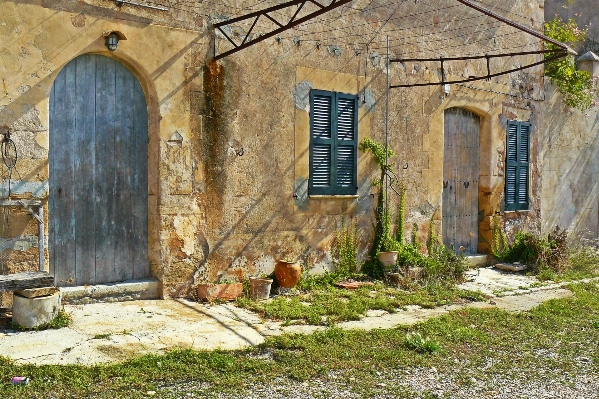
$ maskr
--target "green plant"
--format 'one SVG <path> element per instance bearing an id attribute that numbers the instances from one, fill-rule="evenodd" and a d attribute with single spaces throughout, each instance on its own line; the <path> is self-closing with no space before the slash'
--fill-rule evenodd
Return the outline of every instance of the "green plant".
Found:
<path id="1" fill-rule="evenodd" d="M 390 221 L 388 211 L 385 206 L 386 199 L 384 187 L 384 183 L 386 176 L 392 165 L 388 163 L 388 159 L 394 156 L 394 152 L 388 147 L 369 138 L 365 138 L 360 142 L 359 149 L 364 152 L 370 152 L 380 169 L 380 178 L 372 184 L 379 187 L 379 191 L 375 213 L 374 238 L 369 261 L 365 262 L 362 268 L 363 271 L 372 277 L 379 278 L 383 276 L 384 272 L 384 268 L 381 262 L 377 258 L 378 253 L 382 251 L 390 251 L 389 246 L 393 244 L 390 234 Z"/>
<path id="2" fill-rule="evenodd" d="M 399 243 L 403 243 L 405 239 L 405 187 L 403 183 L 400 186 L 399 197 L 399 201 L 397 210 L 396 223 L 396 231 L 395 238 Z"/>
<path id="3" fill-rule="evenodd" d="M 465 277 L 465 273 L 468 268 L 466 257 L 462 252 L 456 254 L 452 247 L 448 248 L 438 242 L 434 242 L 429 248 L 429 261 L 425 263 L 425 277 L 441 280 L 449 280 L 458 282 L 462 282 Z"/>
<path id="4" fill-rule="evenodd" d="M 545 67 L 545 74 L 551 78 L 557 86 L 558 90 L 564 97 L 567 105 L 583 111 L 598 104 L 597 100 L 598 94 L 596 86 L 593 83 L 596 78 L 592 77 L 588 72 L 577 70 L 573 57 L 567 56 L 565 58 L 546 62 Z M 552 20 L 544 23 L 544 27 L 545 35 L 558 41 L 573 45 L 582 43 L 587 36 L 587 30 L 579 28 L 575 20 L 571 19 L 564 21 L 557 16 Z M 546 50 L 559 50 L 557 46 L 551 43 L 546 43 Z M 545 53 L 545 60 L 553 57 L 555 53 Z"/>
<path id="5" fill-rule="evenodd" d="M 31 330 L 40 331 L 50 329 L 58 329 L 68 327 L 72 323 L 72 319 L 71 315 L 67 313 L 64 309 L 61 309 L 55 317 L 49 322 L 40 325 L 32 329 L 26 328 L 15 323 L 11 323 L 11 327 L 16 330 L 20 331 L 24 331 Z"/>
<path id="6" fill-rule="evenodd" d="M 413 223 L 413 226 L 411 239 L 412 245 L 418 248 L 419 248 L 421 244 L 418 238 L 418 233 L 419 229 L 417 223 Z"/>
<path id="7" fill-rule="evenodd" d="M 497 215 L 493 215 L 492 238 L 491 249 L 492 253 L 496 259 L 501 260 L 505 251 L 507 251 L 509 246 L 504 232 L 500 227 L 498 222 Z"/>
<path id="8" fill-rule="evenodd" d="M 410 332 L 406 334 L 405 344 L 408 349 L 414 350 L 421 353 L 432 353 L 436 352 L 440 350 L 440 344 L 437 342 L 428 338 L 429 337 L 424 337 L 418 332 Z"/>
<path id="9" fill-rule="evenodd" d="M 439 242 L 439 238 L 436 232 L 434 222 L 434 211 L 429 221 L 429 228 L 427 242 L 426 244 L 428 253 L 430 254 L 431 250 L 434 246 L 443 245 Z"/>
<path id="10" fill-rule="evenodd" d="M 359 245 L 359 230 L 357 224 L 352 222 L 348 226 L 344 225 L 346 220 L 342 219 L 342 227 L 336 231 L 333 246 L 331 253 L 333 258 L 333 262 L 335 266 L 335 270 L 341 273 L 352 274 L 357 272 L 357 260 Z"/>

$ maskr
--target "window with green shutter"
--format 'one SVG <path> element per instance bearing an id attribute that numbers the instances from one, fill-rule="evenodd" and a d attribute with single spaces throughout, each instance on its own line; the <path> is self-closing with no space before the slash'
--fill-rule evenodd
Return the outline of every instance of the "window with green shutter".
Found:
<path id="1" fill-rule="evenodd" d="M 506 210 L 525 210 L 529 209 L 529 195 L 528 197 L 529 185 L 530 138 L 531 128 L 531 124 L 526 122 L 508 121 L 506 159 L 505 186 Z"/>
<path id="2" fill-rule="evenodd" d="M 357 173 L 358 111 L 357 96 L 339 93 L 317 90 L 311 90 L 310 97 L 310 166 L 309 195 L 355 195 L 357 191 Z"/>

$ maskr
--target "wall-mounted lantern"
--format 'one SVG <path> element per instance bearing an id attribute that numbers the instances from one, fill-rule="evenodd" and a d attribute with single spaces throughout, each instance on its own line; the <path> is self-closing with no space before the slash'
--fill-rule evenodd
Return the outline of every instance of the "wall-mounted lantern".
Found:
<path id="1" fill-rule="evenodd" d="M 121 40 L 127 40 L 124 34 L 119 31 L 106 31 L 102 33 L 102 35 L 105 39 L 105 44 L 110 51 L 114 51 L 116 50 L 118 46 L 118 42 Z"/>

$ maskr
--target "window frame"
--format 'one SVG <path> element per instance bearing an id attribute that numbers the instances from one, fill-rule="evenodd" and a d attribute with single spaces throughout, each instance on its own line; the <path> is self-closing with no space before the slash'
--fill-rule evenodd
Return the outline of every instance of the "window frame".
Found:
<path id="1" fill-rule="evenodd" d="M 508 121 L 506 136 L 505 180 L 505 210 L 510 211 L 529 210 L 530 204 L 530 144 L 532 133 L 532 125 L 530 122 Z"/>
<path id="2" fill-rule="evenodd" d="M 358 95 L 330 91 L 310 89 L 310 116 L 309 173 L 308 196 L 357 196 L 358 189 L 357 178 L 358 166 Z M 315 109 L 315 97 L 330 98 L 329 120 L 330 138 L 315 136 Z M 340 138 L 340 103 L 344 100 L 349 100 L 353 102 L 351 126 L 353 139 Z M 323 173 L 326 169 L 326 164 L 324 169 L 316 164 L 318 156 L 323 157 L 327 146 L 330 146 L 330 165 L 328 165 L 328 175 L 324 177 Z M 320 179 L 329 177 L 328 186 L 320 185 L 315 182 L 317 171 Z M 346 133 L 349 132 L 347 122 L 344 126 Z M 321 151 L 316 151 L 316 146 L 320 146 Z M 351 177 L 348 171 L 351 167 Z M 339 171 L 346 171 L 340 175 Z M 344 118 L 347 121 L 347 113 Z M 322 124 L 319 127 L 322 132 Z"/>

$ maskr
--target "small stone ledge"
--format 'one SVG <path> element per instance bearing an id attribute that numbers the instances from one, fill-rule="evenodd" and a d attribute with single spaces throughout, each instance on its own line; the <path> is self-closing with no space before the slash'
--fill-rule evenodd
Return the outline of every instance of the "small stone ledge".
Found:
<path id="1" fill-rule="evenodd" d="M 86 304 L 102 302 L 121 302 L 137 300 L 154 299 L 158 299 L 158 281 L 149 279 L 143 279 L 139 280 L 131 280 L 122 282 L 88 286 L 66 287 L 60 287 L 63 303 L 70 304 Z"/>
<path id="2" fill-rule="evenodd" d="M 472 255 L 466 256 L 466 260 L 468 264 L 471 268 L 476 268 L 488 266 L 489 258 L 487 255 L 482 254 L 480 255 Z"/>

